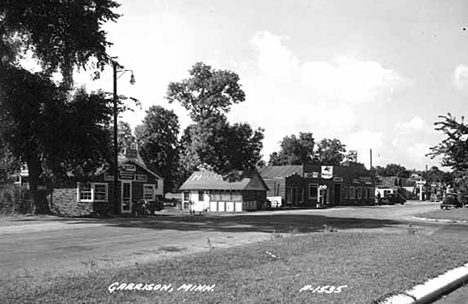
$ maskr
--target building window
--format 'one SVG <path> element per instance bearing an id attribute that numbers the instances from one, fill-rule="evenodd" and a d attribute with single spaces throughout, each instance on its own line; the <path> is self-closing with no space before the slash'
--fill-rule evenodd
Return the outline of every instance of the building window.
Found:
<path id="1" fill-rule="evenodd" d="M 92 187 L 90 183 L 79 183 L 78 186 L 78 201 L 92 201 Z"/>
<path id="2" fill-rule="evenodd" d="M 153 184 L 144 184 L 143 189 L 143 199 L 146 200 L 153 201 L 155 198 L 155 185 Z"/>
<path id="3" fill-rule="evenodd" d="M 354 200 L 356 197 L 356 191 L 355 187 L 349 187 L 349 199 Z"/>
<path id="4" fill-rule="evenodd" d="M 204 201 L 204 191 L 198 191 L 198 201 Z"/>
<path id="5" fill-rule="evenodd" d="M 348 186 L 344 186 L 343 189 L 343 199 L 348 199 Z"/>
<path id="6" fill-rule="evenodd" d="M 309 199 L 317 199 L 318 193 L 318 185 L 316 184 L 309 184 Z"/>
<path id="7" fill-rule="evenodd" d="M 190 200 L 190 193 L 186 191 L 187 192 L 183 192 L 183 201 L 186 202 Z"/>
<path id="8" fill-rule="evenodd" d="M 221 193 L 218 191 L 211 191 L 210 194 L 210 200 L 213 201 L 220 201 L 221 199 Z"/>
<path id="9" fill-rule="evenodd" d="M 357 190 L 357 194 L 356 192 L 357 199 L 361 199 L 362 197 L 362 188 L 358 187 Z"/>
<path id="10" fill-rule="evenodd" d="M 368 197 L 368 188 L 363 188 L 363 199 L 367 199 Z"/>
<path id="11" fill-rule="evenodd" d="M 108 200 L 107 195 L 108 193 L 107 188 L 108 184 L 102 183 L 104 184 L 99 184 L 95 183 L 94 185 L 93 183 L 94 192 L 94 196 L 93 201 L 106 201 Z"/>
<path id="12" fill-rule="evenodd" d="M 239 192 L 232 192 L 231 195 L 231 200 L 234 201 L 242 201 L 242 194 Z"/>
<path id="13" fill-rule="evenodd" d="M 305 189 L 301 188 L 298 188 L 299 194 L 298 193 L 299 199 L 299 203 L 303 203 L 304 199 L 304 192 L 303 190 Z"/>
<path id="14" fill-rule="evenodd" d="M 374 188 L 370 188 L 372 187 L 368 188 L 369 192 L 369 198 L 374 199 L 375 197 L 375 192 Z"/>
<path id="15" fill-rule="evenodd" d="M 104 202 L 108 201 L 108 184 L 104 183 L 78 183 L 78 187 L 77 191 L 78 197 L 77 196 L 78 201 L 85 202 L 97 202 L 99 201 Z"/>
<path id="16" fill-rule="evenodd" d="M 227 201 L 231 200 L 231 193 L 228 191 L 224 191 L 222 192 L 221 193 L 221 201 Z"/>
<path id="17" fill-rule="evenodd" d="M 287 187 L 286 192 L 286 199 L 287 203 L 291 203 L 292 201 L 292 189 L 291 187 Z"/>

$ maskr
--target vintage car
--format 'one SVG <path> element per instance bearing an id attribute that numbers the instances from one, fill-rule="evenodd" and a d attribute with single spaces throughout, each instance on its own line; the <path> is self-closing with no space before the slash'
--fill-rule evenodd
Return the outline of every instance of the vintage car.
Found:
<path id="1" fill-rule="evenodd" d="M 445 209 L 447 210 L 453 208 L 458 208 L 462 207 L 462 202 L 459 201 L 456 193 L 448 193 L 443 200 L 443 201 L 440 206 L 441 209 Z"/>
<path id="2" fill-rule="evenodd" d="M 392 193 L 388 194 L 384 197 L 378 200 L 377 204 L 380 205 L 390 205 L 399 204 L 403 205 L 406 201 L 406 199 L 399 193 Z"/>

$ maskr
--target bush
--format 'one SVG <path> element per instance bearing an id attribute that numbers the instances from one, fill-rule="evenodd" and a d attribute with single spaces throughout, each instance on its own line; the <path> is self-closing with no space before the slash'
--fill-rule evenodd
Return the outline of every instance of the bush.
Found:
<path id="1" fill-rule="evenodd" d="M 29 191 L 24 187 L 8 184 L 10 185 L 0 185 L 0 214 L 25 214 L 30 212 L 31 206 L 31 202 L 29 198 Z"/>

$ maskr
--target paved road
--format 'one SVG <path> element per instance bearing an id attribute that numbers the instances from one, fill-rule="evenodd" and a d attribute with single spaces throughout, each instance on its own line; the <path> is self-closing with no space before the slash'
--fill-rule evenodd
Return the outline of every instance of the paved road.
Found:
<path id="1" fill-rule="evenodd" d="M 466 285 L 462 287 L 443 297 L 435 302 L 432 303 L 434 304 L 461 304 L 468 303 L 468 285 Z"/>
<path id="2" fill-rule="evenodd" d="M 58 275 L 68 271 L 78 272 L 98 267 L 111 267 L 144 262 L 163 258 L 168 256 L 209 250 L 211 245 L 216 248 L 234 246 L 269 239 L 274 231 L 282 233 L 295 232 L 310 232 L 322 230 L 324 224 L 331 225 L 341 231 L 392 231 L 406 227 L 414 214 L 438 209 L 438 204 L 431 203 L 411 202 L 403 206 L 346 207 L 318 210 L 289 210 L 263 211 L 232 215 L 223 214 L 203 216 L 162 216 L 137 218 L 65 220 L 54 218 L 46 220 L 34 218 L 25 218 L 9 223 L 4 220 L 0 224 L 0 279 L 15 277 L 34 278 L 45 274 Z M 428 230 L 438 230 L 443 224 L 423 222 L 415 223 Z"/>

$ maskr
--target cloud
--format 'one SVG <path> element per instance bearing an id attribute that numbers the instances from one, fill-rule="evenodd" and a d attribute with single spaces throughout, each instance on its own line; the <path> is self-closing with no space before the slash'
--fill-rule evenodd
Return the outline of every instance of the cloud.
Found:
<path id="1" fill-rule="evenodd" d="M 257 53 L 256 65 L 262 75 L 285 81 L 296 81 L 309 91 L 307 92 L 328 101 L 346 102 L 355 104 L 383 100 L 387 100 L 391 98 L 395 90 L 400 88 L 409 82 L 392 69 L 384 68 L 381 63 L 369 60 L 365 61 L 344 57 L 328 61 L 309 61 L 301 62 L 289 48 L 283 43 L 284 38 L 266 31 L 254 35 L 250 41 Z"/>
<path id="2" fill-rule="evenodd" d="M 421 130 L 425 127 L 425 123 L 423 119 L 418 116 L 416 116 L 407 122 L 401 122 L 397 123 L 395 129 L 396 127 L 397 132 L 402 133 L 408 133 L 417 130 Z"/>
<path id="3" fill-rule="evenodd" d="M 256 34 L 251 38 L 250 42 L 257 52 L 258 56 L 257 64 L 260 71 L 264 74 L 271 77 L 279 79 L 286 79 L 290 80 L 298 66 L 299 61 L 289 49 L 281 43 L 284 38 L 265 31 Z"/>
<path id="4" fill-rule="evenodd" d="M 379 62 L 373 61 L 350 60 L 348 59 L 334 63 L 322 61 L 315 61 L 307 62 L 301 66 L 301 79 L 302 83 L 316 91 L 319 95 L 331 100 L 336 100 L 345 101 L 351 103 L 362 103 L 383 100 L 387 100 L 391 98 L 395 89 L 399 87 L 406 81 L 394 71 L 383 67 Z"/>
<path id="5" fill-rule="evenodd" d="M 468 93 L 468 66 L 460 64 L 455 68 L 453 76 L 453 83 L 456 89 L 465 93 Z"/>

